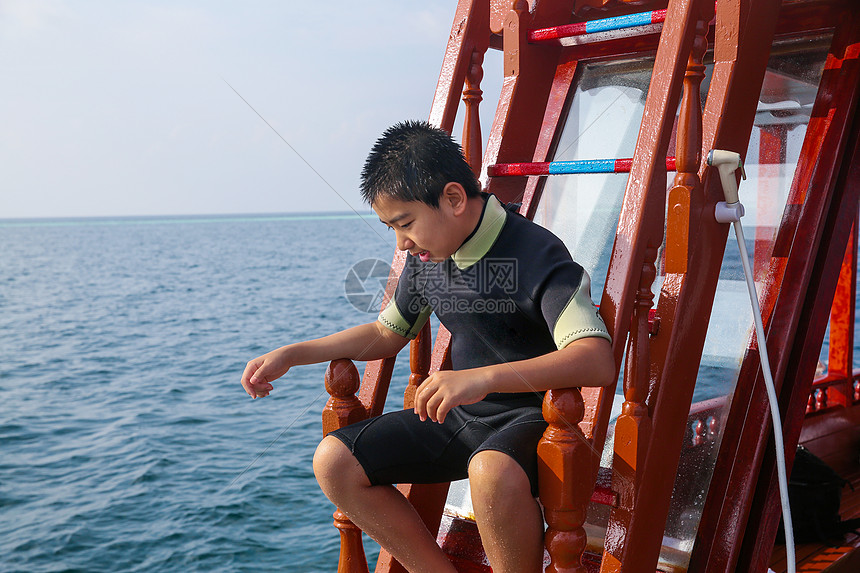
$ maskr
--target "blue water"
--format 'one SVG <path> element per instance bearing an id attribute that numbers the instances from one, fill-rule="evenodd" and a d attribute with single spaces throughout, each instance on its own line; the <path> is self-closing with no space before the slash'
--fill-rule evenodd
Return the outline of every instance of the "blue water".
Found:
<path id="1" fill-rule="evenodd" d="M 368 256 L 390 260 L 393 239 L 379 224 L 349 217 L 292 217 L 100 220 L 0 223 L 0 549 L 0 571 L 336 571 L 339 537 L 331 522 L 332 509 L 312 476 L 311 459 L 321 434 L 324 365 L 294 368 L 268 399 L 250 400 L 238 382 L 246 360 L 285 343 L 330 332 L 376 318 L 352 308 L 344 295 L 342 280 L 353 263 Z M 391 391 L 391 409 L 401 400 L 407 373 L 402 360 Z"/>

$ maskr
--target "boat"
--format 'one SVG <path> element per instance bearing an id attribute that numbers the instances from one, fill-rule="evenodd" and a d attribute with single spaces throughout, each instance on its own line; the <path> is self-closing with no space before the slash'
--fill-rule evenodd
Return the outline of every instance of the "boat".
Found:
<path id="1" fill-rule="evenodd" d="M 546 520 L 546 572 L 785 572 L 786 548 L 776 541 L 781 516 L 775 448 L 757 338 L 730 225 L 715 219 L 715 206 L 725 200 L 719 173 L 706 159 L 712 149 L 739 153 L 748 178 L 739 185 L 752 263 L 778 401 L 788 471 L 800 443 L 855 486 L 860 484 L 860 372 L 853 367 L 858 239 L 856 229 L 860 183 L 860 3 L 849 0 L 459 0 L 428 121 L 450 132 L 461 109 L 464 153 L 486 190 L 559 235 L 593 278 L 593 296 L 610 331 L 619 378 L 615 387 L 547 391 L 543 408 L 549 427 L 540 445 L 540 497 Z M 489 571 L 464 493 L 465 483 L 400 486 L 460 571 Z M 340 359 L 329 364 L 325 381 L 331 397 L 322 414 L 324 432 L 382 412 L 395 358 L 367 363 L 361 376 L 352 362 Z M 860 536 L 852 533 L 838 540 L 797 545 L 798 571 L 860 572 Z M 434 336 L 428 324 L 409 348 L 411 373 L 403 404 L 410 408 L 417 386 L 434 370 L 449 368 L 449 333 L 441 326 Z M 504 78 L 494 112 L 491 130 L 484 138 L 481 129 L 482 81 L 487 50 L 501 52 Z M 340 573 L 368 572 L 360 531 L 338 510 L 334 522 L 341 535 Z M 840 512 L 843 518 L 860 516 L 860 489 L 843 489 Z M 387 294 L 391 296 L 406 255 L 394 252 Z M 383 550 L 376 565 L 377 573 L 405 570 Z"/>

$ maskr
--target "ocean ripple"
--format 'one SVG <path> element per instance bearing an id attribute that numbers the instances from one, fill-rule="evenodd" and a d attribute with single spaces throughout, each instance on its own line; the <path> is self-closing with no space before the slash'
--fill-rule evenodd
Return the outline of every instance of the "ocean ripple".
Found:
<path id="1" fill-rule="evenodd" d="M 331 525 L 333 508 L 318 489 L 311 470 L 312 453 L 321 436 L 320 413 L 325 402 L 322 365 L 295 368 L 266 400 L 250 400 L 237 382 L 247 360 L 282 344 L 338 330 L 374 318 L 351 307 L 343 295 L 342 280 L 352 263 L 371 256 L 389 259 L 393 250 L 359 220 L 238 220 L 209 218 L 205 221 L 122 221 L 107 225 L 94 220 L 65 225 L 39 224 L 0 227 L 0 328 L 3 332 L 0 365 L 0 571 L 299 571 L 335 571 L 340 537 Z M 402 359 L 393 385 L 391 407 L 399 407 L 407 369 Z M 349 245 L 354 256 L 345 259 L 341 245 Z"/>

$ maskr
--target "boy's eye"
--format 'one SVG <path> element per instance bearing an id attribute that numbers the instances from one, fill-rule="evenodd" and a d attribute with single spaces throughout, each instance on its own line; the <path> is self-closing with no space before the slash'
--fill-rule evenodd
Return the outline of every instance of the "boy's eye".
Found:
<path id="1" fill-rule="evenodd" d="M 405 229 L 409 227 L 412 223 L 413 222 L 411 222 L 401 225 L 401 228 Z"/>

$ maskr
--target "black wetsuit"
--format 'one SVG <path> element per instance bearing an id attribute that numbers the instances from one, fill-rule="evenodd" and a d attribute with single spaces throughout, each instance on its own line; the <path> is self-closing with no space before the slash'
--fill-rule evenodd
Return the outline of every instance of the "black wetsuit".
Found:
<path id="1" fill-rule="evenodd" d="M 590 278 L 581 266 L 573 261 L 561 240 L 547 230 L 517 214 L 505 209 L 494 196 L 487 196 L 480 223 L 454 255 L 440 263 L 424 263 L 409 254 L 393 299 L 378 319 L 392 331 L 414 339 L 433 311 L 452 335 L 451 354 L 454 371 L 533 358 L 561 348 L 580 338 L 595 336 L 610 339 L 605 326 L 590 298 Z M 499 450 L 512 456 L 522 466 L 531 481 L 533 493 L 537 490 L 536 446 L 546 426 L 541 413 L 542 396 L 524 379 L 522 393 L 493 393 L 477 404 L 454 407 L 443 424 L 421 420 L 410 410 L 392 412 L 332 433 L 351 449 L 373 483 L 432 483 L 465 478 L 470 457 L 481 450 Z M 570 386 L 582 385 L 573 371 Z"/>

